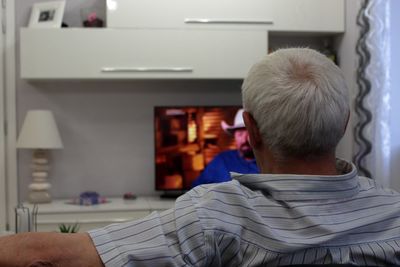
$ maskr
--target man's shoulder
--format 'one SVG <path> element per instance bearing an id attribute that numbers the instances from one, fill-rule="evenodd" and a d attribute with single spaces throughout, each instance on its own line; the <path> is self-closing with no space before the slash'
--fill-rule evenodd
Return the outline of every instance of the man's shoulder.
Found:
<path id="1" fill-rule="evenodd" d="M 199 185 L 186 193 L 184 199 L 182 197 L 181 201 L 190 202 L 193 209 L 201 218 L 214 218 L 220 214 L 232 214 L 241 208 L 250 209 L 252 208 L 247 189 L 235 180 L 231 180 L 233 181 L 211 184 Z M 202 223 L 207 224 L 207 220 Z"/>
<path id="2" fill-rule="evenodd" d="M 230 150 L 225 150 L 220 152 L 218 155 L 232 155 L 237 153 L 237 150 L 233 149 L 228 149 Z"/>
<path id="3" fill-rule="evenodd" d="M 212 159 L 212 161 L 207 165 L 215 166 L 216 164 L 222 164 L 226 165 L 226 164 L 237 160 L 238 156 L 236 155 L 238 154 L 237 150 L 228 150 L 220 152 Z M 220 165 L 216 165 L 218 166 Z"/>
<path id="4" fill-rule="evenodd" d="M 390 188 L 386 187 L 383 185 L 378 181 L 371 178 L 360 176 L 358 177 L 360 188 L 360 192 L 370 193 L 374 194 L 375 193 L 383 194 L 396 195 L 400 197 L 400 193 L 397 191 Z"/>
<path id="5" fill-rule="evenodd" d="M 242 197 L 240 196 L 246 196 L 243 186 L 239 182 L 235 180 L 230 181 L 217 183 L 207 184 L 200 185 L 195 187 L 186 193 L 191 198 L 199 200 L 203 198 L 216 197 L 226 195 Z"/>
<path id="6" fill-rule="evenodd" d="M 238 151 L 236 150 L 226 150 L 221 152 L 213 159 L 217 159 L 230 158 L 237 157 L 238 153 Z"/>

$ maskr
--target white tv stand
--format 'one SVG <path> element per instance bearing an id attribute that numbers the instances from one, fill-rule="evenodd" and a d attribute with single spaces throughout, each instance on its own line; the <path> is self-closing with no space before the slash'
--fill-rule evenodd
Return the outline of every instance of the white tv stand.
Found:
<path id="1" fill-rule="evenodd" d="M 175 199 L 161 199 L 157 196 L 141 196 L 134 200 L 125 200 L 121 198 L 107 198 L 110 202 L 98 205 L 84 206 L 68 204 L 69 199 L 63 199 L 53 200 L 51 203 L 38 205 L 37 228 L 38 232 L 53 231 L 58 231 L 58 226 L 62 223 L 71 225 L 77 222 L 80 224 L 79 232 L 82 232 L 114 223 L 118 223 L 138 219 L 144 217 L 154 211 L 162 211 L 174 207 Z M 33 205 L 28 203 L 23 204 L 32 211 Z"/>

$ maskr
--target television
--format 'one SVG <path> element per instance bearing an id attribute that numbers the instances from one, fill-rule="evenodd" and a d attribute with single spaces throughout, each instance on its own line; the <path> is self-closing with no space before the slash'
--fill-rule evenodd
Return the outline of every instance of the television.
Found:
<path id="1" fill-rule="evenodd" d="M 176 197 L 190 189 L 193 181 L 198 177 L 208 163 L 219 153 L 226 150 L 235 149 L 235 144 L 232 136 L 224 132 L 221 126 L 222 120 L 232 125 L 236 113 L 242 106 L 155 106 L 154 111 L 155 165 L 155 187 L 157 191 L 164 191 L 166 196 Z"/>

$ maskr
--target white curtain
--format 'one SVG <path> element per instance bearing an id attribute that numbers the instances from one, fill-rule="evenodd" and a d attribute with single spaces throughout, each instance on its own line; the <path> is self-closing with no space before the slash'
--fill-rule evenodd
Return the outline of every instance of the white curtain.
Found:
<path id="1" fill-rule="evenodd" d="M 390 81 L 389 77 L 390 55 L 390 0 L 364 0 L 361 7 L 357 20 L 360 31 L 360 36 L 357 43 L 356 52 L 358 56 L 357 83 L 357 93 L 355 101 L 355 126 L 354 124 L 355 154 L 353 159 L 359 170 L 361 175 L 369 176 L 384 186 L 389 186 L 390 182 Z"/>

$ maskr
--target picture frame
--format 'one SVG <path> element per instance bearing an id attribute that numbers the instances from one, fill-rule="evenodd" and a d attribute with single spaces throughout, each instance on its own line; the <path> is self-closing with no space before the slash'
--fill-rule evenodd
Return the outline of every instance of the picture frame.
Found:
<path id="1" fill-rule="evenodd" d="M 29 23 L 28 27 L 35 28 L 60 28 L 62 24 L 63 17 L 65 5 L 65 0 L 61 0 L 57 1 L 53 1 L 43 2 L 33 4 Z"/>

